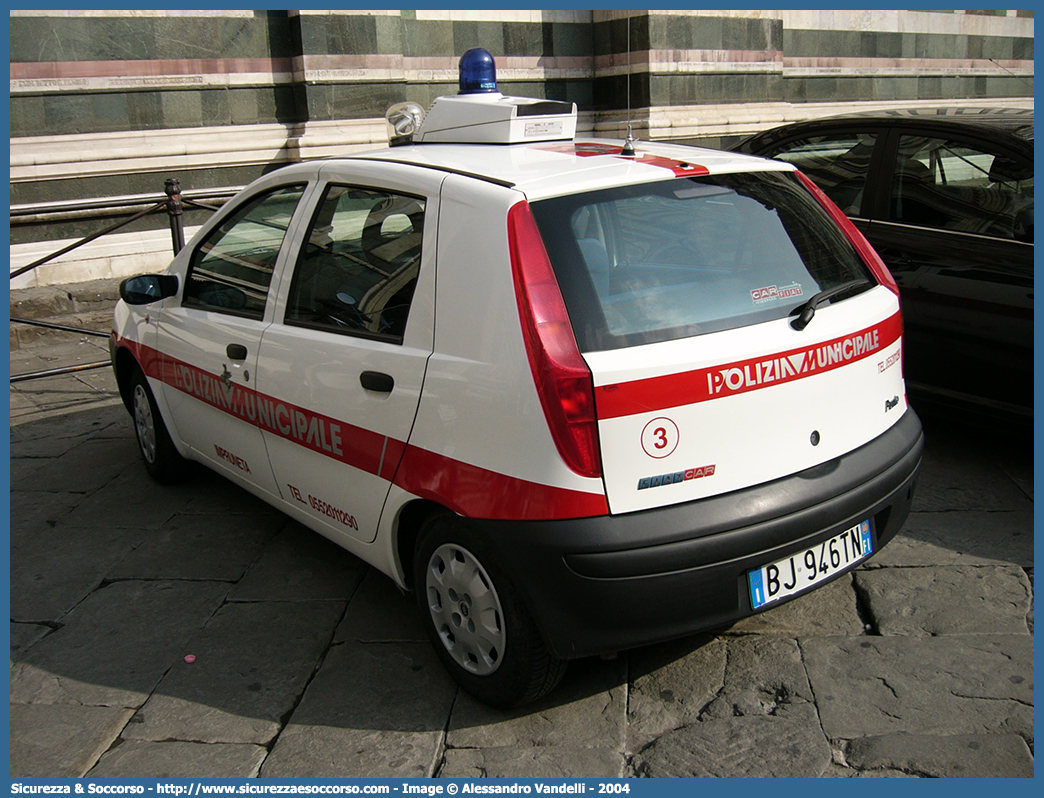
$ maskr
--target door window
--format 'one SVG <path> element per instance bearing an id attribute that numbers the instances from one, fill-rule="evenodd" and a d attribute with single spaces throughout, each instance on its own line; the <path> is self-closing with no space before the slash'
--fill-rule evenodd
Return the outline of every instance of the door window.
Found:
<path id="1" fill-rule="evenodd" d="M 892 220 L 903 223 L 1025 241 L 1032 241 L 1033 173 L 1031 164 L 1021 164 L 1010 158 L 976 146 L 940 139 L 905 135 L 900 138 L 890 206 Z"/>
<path id="2" fill-rule="evenodd" d="M 220 311 L 255 319 L 262 319 L 275 263 L 291 219 L 304 190 L 305 185 L 293 185 L 280 188 L 253 198 L 230 215 L 204 239 L 193 254 L 189 268 L 183 302 L 185 306 Z"/>
<path id="3" fill-rule="evenodd" d="M 876 135 L 872 133 L 848 133 L 842 134 L 814 136 L 787 143 L 771 157 L 793 164 L 816 183 L 844 213 L 850 216 L 860 216 L 864 189 Z"/>
<path id="4" fill-rule="evenodd" d="M 401 343 L 420 266 L 425 204 L 423 199 L 382 191 L 330 184 L 319 207 L 300 255 L 290 292 L 285 319 L 286 324 L 316 328 Z"/>

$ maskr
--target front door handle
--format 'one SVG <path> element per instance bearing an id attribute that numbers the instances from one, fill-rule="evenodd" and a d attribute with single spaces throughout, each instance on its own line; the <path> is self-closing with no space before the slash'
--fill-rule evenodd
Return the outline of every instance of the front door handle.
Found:
<path id="1" fill-rule="evenodd" d="M 226 353 L 227 357 L 233 360 L 243 360 L 247 359 L 248 351 L 245 345 L 231 343 L 226 346 Z"/>
<path id="2" fill-rule="evenodd" d="M 363 371 L 360 376 L 360 381 L 363 387 L 367 390 L 384 393 L 390 393 L 394 387 L 394 380 L 392 376 L 380 372 L 370 371 Z"/>

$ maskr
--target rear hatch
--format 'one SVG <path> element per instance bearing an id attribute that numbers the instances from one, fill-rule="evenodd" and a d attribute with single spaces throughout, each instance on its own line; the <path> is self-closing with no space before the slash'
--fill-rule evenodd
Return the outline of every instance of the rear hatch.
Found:
<path id="1" fill-rule="evenodd" d="M 901 365 L 901 328 L 898 297 L 863 259 L 854 244 L 794 172 L 766 171 L 676 178 L 535 201 L 531 206 L 561 288 L 579 348 L 593 375 L 602 467 L 610 511 L 622 513 L 693 500 L 760 484 L 828 462 L 879 436 L 907 410 Z"/>

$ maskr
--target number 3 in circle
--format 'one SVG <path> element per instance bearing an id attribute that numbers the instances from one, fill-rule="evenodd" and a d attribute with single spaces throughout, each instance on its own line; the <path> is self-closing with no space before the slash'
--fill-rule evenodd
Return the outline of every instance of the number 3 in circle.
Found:
<path id="1" fill-rule="evenodd" d="M 662 459 L 673 453 L 679 443 L 679 431 L 677 426 L 671 419 L 664 417 L 658 417 L 648 422 L 642 432 L 641 441 L 643 449 L 648 456 L 657 459 Z"/>

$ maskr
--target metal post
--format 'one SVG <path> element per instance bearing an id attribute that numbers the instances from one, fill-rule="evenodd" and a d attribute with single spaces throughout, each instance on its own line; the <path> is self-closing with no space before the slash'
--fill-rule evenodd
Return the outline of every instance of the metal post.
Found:
<path id="1" fill-rule="evenodd" d="M 165 182 L 165 192 L 168 198 L 166 206 L 170 221 L 174 254 L 176 256 L 185 245 L 183 221 L 183 209 L 181 197 L 181 189 L 179 181 L 173 178 L 168 178 Z"/>

